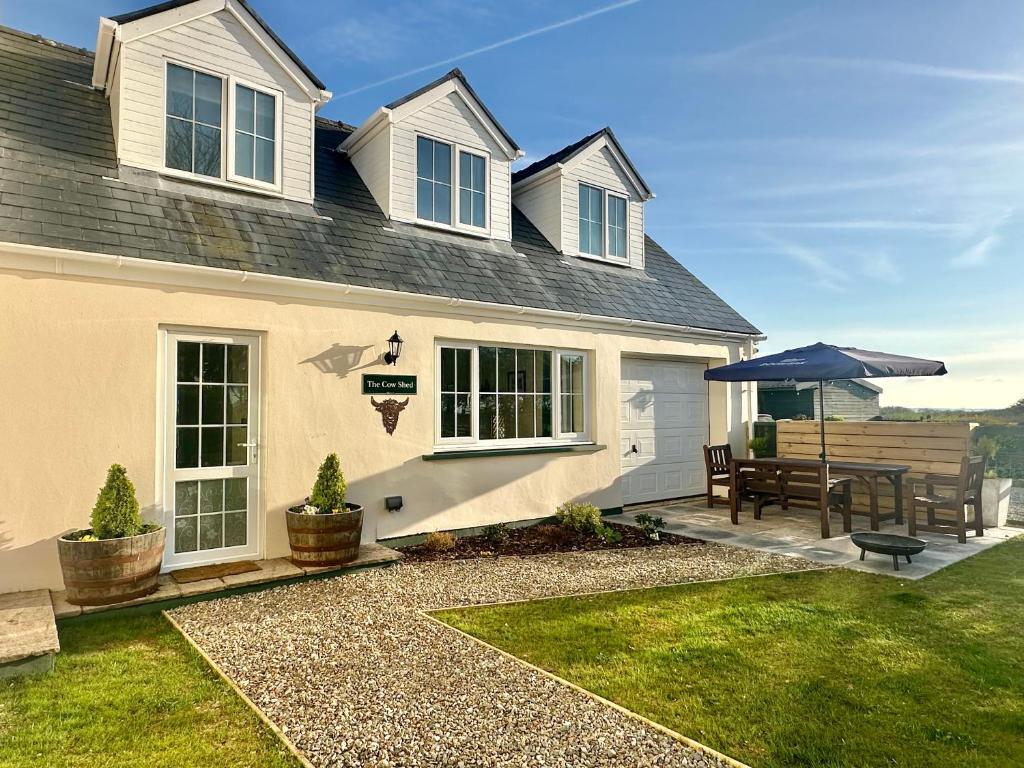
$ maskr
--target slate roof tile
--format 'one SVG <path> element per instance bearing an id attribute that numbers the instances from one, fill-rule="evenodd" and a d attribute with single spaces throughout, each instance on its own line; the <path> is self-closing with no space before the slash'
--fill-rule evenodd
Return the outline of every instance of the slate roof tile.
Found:
<path id="1" fill-rule="evenodd" d="M 133 173 L 119 180 L 107 101 L 90 87 L 93 54 L 0 27 L 0 240 L 313 279 L 422 294 L 560 310 L 743 333 L 759 331 L 648 237 L 644 271 L 600 264 L 559 254 L 516 207 L 512 208 L 512 244 L 491 243 L 464 236 L 441 235 L 387 220 L 349 161 L 335 151 L 352 127 L 320 118 L 316 122 L 315 201 L 309 209 L 284 211 L 255 195 L 234 203 L 197 185 L 184 192 L 164 190 L 154 181 Z"/>

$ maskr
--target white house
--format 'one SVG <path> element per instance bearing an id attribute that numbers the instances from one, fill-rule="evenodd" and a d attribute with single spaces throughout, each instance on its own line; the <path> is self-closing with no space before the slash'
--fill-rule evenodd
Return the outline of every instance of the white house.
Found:
<path id="1" fill-rule="evenodd" d="M 317 117 L 331 93 L 243 0 L 176 0 L 100 22 L 95 54 L 12 30 L 0 30 L 0 471 L 0 592 L 61 585 L 55 539 L 84 525 L 108 465 L 126 465 L 147 516 L 169 526 L 164 568 L 288 554 L 284 510 L 307 495 L 318 463 L 332 450 L 340 453 L 352 498 L 366 507 L 365 541 L 547 516 L 564 499 L 584 499 L 610 510 L 637 502 L 699 494 L 703 488 L 702 443 L 731 441 L 740 452 L 756 405 L 746 385 L 705 384 L 704 369 L 750 356 L 759 332 L 646 235 L 643 218 L 654 195 L 612 131 L 604 128 L 518 172 L 511 167 L 523 152 L 458 70 L 377 110 L 358 127 Z M 376 406 L 387 397 L 405 404 L 389 432 Z M 395 331 L 405 341 L 393 366 L 383 356 Z M 388 512 L 384 498 L 402 495 L 402 508 Z"/>

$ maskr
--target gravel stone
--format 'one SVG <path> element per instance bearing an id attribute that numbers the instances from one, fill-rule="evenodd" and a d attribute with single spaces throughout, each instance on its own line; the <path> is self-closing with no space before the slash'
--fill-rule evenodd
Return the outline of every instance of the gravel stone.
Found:
<path id="1" fill-rule="evenodd" d="M 722 763 L 636 720 L 420 614 L 425 610 L 612 590 L 820 567 L 804 559 L 707 543 L 690 545 L 409 564 L 302 583 L 180 607 L 170 612 L 183 629 L 288 737 L 313 765 L 320 767 L 487 767 L 638 766 L 718 768 Z"/>

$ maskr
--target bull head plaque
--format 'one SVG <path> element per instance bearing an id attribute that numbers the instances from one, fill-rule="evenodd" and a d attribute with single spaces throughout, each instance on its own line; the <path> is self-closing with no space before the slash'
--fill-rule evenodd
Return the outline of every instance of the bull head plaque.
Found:
<path id="1" fill-rule="evenodd" d="M 384 427 L 388 435 L 393 435 L 398 423 L 400 412 L 404 410 L 411 399 L 407 397 L 403 403 L 391 398 L 386 399 L 378 404 L 372 396 L 370 400 L 372 406 L 381 414 Z"/>

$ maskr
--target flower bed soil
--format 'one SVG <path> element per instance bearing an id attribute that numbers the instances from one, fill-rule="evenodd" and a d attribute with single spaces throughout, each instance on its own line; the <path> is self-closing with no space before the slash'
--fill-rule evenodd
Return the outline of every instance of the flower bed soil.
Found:
<path id="1" fill-rule="evenodd" d="M 606 527 L 610 528 L 621 534 L 621 540 L 610 544 L 602 537 L 561 528 L 562 541 L 556 541 L 545 533 L 546 525 L 534 525 L 526 527 L 507 529 L 507 536 L 503 542 L 495 543 L 481 535 L 459 538 L 452 549 L 445 551 L 430 550 L 422 544 L 401 549 L 405 562 L 449 561 L 485 557 L 510 556 L 527 556 L 563 552 L 624 549 L 665 545 L 671 546 L 702 544 L 701 540 L 662 531 L 657 541 L 651 539 L 636 527 L 613 523 L 605 523 Z"/>

